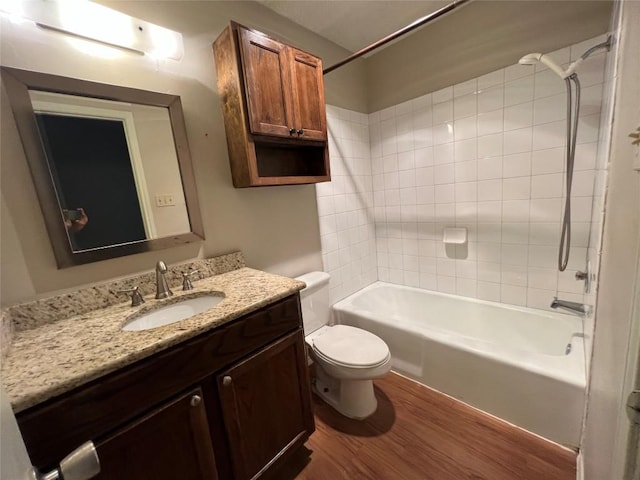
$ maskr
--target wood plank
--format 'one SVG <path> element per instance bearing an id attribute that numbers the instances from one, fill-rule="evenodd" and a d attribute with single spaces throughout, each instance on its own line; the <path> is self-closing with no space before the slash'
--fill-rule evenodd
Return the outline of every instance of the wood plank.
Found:
<path id="1" fill-rule="evenodd" d="M 443 394 L 398 375 L 392 373 L 374 382 L 379 409 L 365 421 L 346 419 L 314 395 L 316 431 L 296 457 L 280 472 L 279 479 L 314 480 L 362 479 L 381 480 L 412 479 L 443 480 L 480 479 L 493 480 L 574 480 L 576 476 L 576 453 L 485 413 Z"/>

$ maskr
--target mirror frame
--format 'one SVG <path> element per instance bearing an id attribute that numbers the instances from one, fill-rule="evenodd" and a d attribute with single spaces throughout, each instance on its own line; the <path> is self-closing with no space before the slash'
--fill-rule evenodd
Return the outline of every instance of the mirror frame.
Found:
<path id="1" fill-rule="evenodd" d="M 129 255 L 163 249 L 204 240 L 204 232 L 191 157 L 188 144 L 181 101 L 179 96 L 77 79 L 2 66 L 0 70 L 29 167 L 58 267 L 63 268 Z M 169 115 L 191 231 L 187 233 L 73 253 L 60 212 L 59 203 L 49 169 L 45 151 L 43 147 L 30 97 L 29 90 L 37 90 L 167 108 Z"/>

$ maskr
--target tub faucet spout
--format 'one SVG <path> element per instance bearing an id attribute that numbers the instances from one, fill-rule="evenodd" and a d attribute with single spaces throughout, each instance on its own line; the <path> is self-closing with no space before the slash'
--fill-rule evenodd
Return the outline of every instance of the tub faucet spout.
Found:
<path id="1" fill-rule="evenodd" d="M 589 309 L 587 305 L 581 303 L 563 300 L 561 300 L 555 297 L 550 306 L 550 307 L 555 309 L 560 308 L 564 309 L 580 314 L 587 314 Z"/>

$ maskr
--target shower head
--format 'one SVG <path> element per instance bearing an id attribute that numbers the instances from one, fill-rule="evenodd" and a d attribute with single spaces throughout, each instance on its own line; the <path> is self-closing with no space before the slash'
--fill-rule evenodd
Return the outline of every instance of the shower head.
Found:
<path id="1" fill-rule="evenodd" d="M 565 71 L 556 63 L 549 57 L 541 53 L 531 53 L 524 56 L 519 60 L 519 64 L 524 65 L 534 65 L 539 62 L 544 64 L 551 70 L 558 75 L 563 79 L 567 78 L 572 72 Z"/>

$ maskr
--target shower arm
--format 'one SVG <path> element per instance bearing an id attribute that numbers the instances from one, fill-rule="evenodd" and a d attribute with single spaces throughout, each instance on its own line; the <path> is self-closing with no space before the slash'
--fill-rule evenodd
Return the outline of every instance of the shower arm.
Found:
<path id="1" fill-rule="evenodd" d="M 568 67 L 566 71 L 566 75 L 568 76 L 572 75 L 580 64 L 586 59 L 594 53 L 599 50 L 603 49 L 609 52 L 611 48 L 612 44 L 612 37 L 613 36 L 609 35 L 606 41 L 596 45 L 590 48 L 585 52 L 575 61 Z"/>

